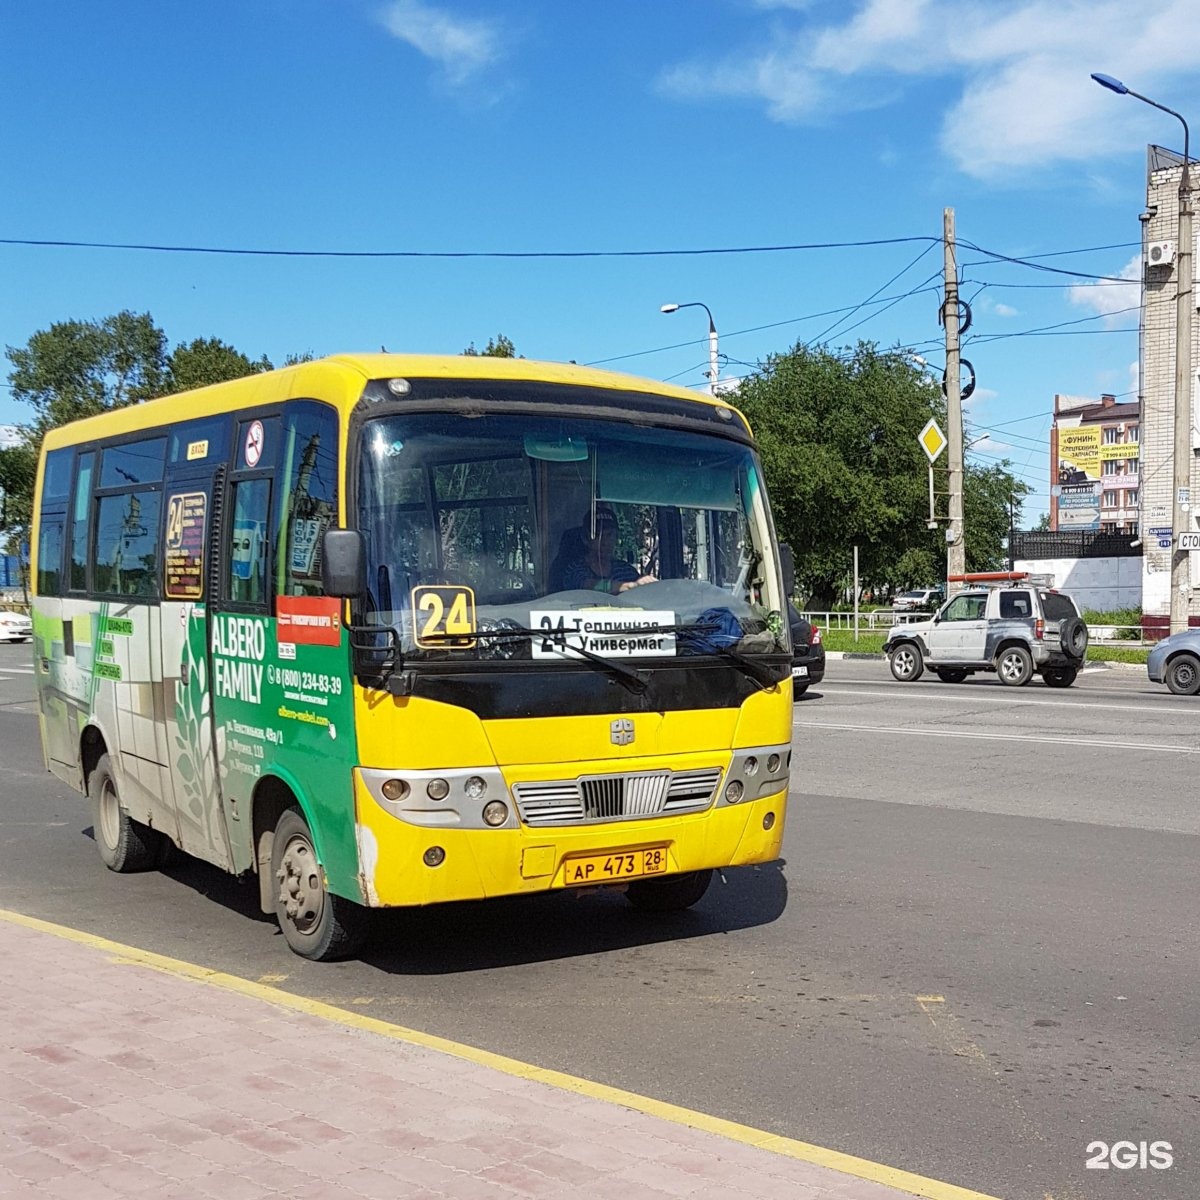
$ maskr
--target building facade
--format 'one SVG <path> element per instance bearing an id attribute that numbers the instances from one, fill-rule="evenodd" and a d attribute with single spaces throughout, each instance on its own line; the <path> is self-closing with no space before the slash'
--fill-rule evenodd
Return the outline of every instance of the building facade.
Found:
<path id="1" fill-rule="evenodd" d="M 1157 146 L 1148 147 L 1146 210 L 1141 214 L 1142 244 L 1141 332 L 1139 354 L 1142 405 L 1141 504 L 1145 553 L 1143 559 L 1143 610 L 1148 622 L 1169 620 L 1172 541 L 1172 510 L 1176 486 L 1190 489 L 1189 527 L 1200 531 L 1200 470 L 1197 465 L 1200 436 L 1197 426 L 1196 365 L 1200 362 L 1196 342 L 1196 290 L 1193 280 L 1179 281 L 1177 242 L 1182 156 Z M 1191 412 L 1191 478 L 1175 483 L 1173 470 L 1176 345 L 1176 301 L 1180 285 L 1193 293 L 1189 306 L 1193 371 L 1187 401 Z M 1200 612 L 1200 554 L 1192 553 L 1188 612 L 1194 617 Z M 1197 179 L 1193 163 L 1191 180 Z"/>
<path id="2" fill-rule="evenodd" d="M 1050 529 L 1134 534 L 1139 533 L 1141 406 L 1138 401 L 1121 402 L 1107 393 L 1098 399 L 1055 395 L 1050 445 Z"/>

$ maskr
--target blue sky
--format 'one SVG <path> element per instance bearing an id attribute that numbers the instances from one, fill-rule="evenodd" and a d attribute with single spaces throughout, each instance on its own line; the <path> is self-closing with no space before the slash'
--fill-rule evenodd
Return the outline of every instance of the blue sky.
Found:
<path id="1" fill-rule="evenodd" d="M 407 257 L 252 256 L 0 244 L 0 341 L 16 347 L 57 320 L 100 318 L 124 309 L 151 313 L 172 343 L 217 336 L 252 357 L 378 349 L 454 353 L 504 332 L 527 357 L 577 360 L 703 387 L 708 323 L 701 308 L 661 315 L 664 302 L 705 302 L 719 329 L 723 374 L 735 375 L 798 341 L 915 346 L 939 376 L 944 362 L 938 318 L 943 208 L 955 209 L 963 290 L 975 318 L 963 349 L 979 380 L 968 414 L 979 462 L 1007 456 L 1033 489 L 1027 520 L 1048 507 L 1047 439 L 1053 395 L 1136 394 L 1137 284 L 1096 286 L 1086 275 L 1136 276 L 1147 142 L 1181 149 L 1181 125 L 1170 116 L 1097 87 L 1088 72 L 1103 71 L 1184 114 L 1199 81 L 1200 7 L 1191 0 L 654 0 L 505 0 L 217 0 L 185 5 L 146 0 L 11 0 L 0 6 L 0 61 L 6 86 L 0 145 L 7 181 L 0 198 L 0 238 L 284 251 L 409 252 Z M 1076 277 L 1000 261 L 967 245 L 1081 274 Z M 0 425 L 29 415 L 0 389 Z M 714 249 L 738 253 L 633 255 L 616 252 Z M 752 248 L 816 244 L 829 248 L 761 251 Z"/>

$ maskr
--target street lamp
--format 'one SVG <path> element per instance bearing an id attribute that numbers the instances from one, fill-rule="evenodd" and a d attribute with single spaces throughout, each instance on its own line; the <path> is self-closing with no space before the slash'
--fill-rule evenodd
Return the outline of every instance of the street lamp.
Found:
<path id="1" fill-rule="evenodd" d="M 1180 114 L 1130 89 L 1120 81 L 1108 75 L 1092 73 L 1091 78 L 1104 87 L 1120 95 L 1129 95 L 1179 119 L 1184 129 L 1184 153 L 1178 197 L 1176 271 L 1176 353 L 1175 358 L 1173 483 L 1175 494 L 1173 502 L 1171 576 L 1170 631 L 1176 633 L 1188 628 L 1190 604 L 1189 552 L 1181 549 L 1181 534 L 1187 532 L 1190 507 L 1192 362 L 1192 315 L 1190 310 L 1193 287 L 1193 243 L 1189 167 L 1189 133 L 1187 123 Z"/>
<path id="2" fill-rule="evenodd" d="M 712 395 L 716 396 L 719 365 L 718 356 L 718 336 L 711 312 L 706 304 L 699 302 L 691 302 L 683 304 L 671 303 L 662 305 L 660 311 L 665 314 L 673 313 L 683 308 L 692 307 L 702 307 L 708 316 L 709 324 L 709 367 L 710 391 Z"/>

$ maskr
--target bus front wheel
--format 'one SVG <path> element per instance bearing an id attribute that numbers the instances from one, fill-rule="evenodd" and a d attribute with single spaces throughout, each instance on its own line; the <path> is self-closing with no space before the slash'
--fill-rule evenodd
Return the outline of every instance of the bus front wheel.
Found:
<path id="1" fill-rule="evenodd" d="M 109 757 L 106 753 L 101 755 L 88 779 L 88 789 L 93 811 L 93 833 L 102 860 L 110 870 L 121 874 L 150 870 L 165 860 L 168 842 L 162 833 L 130 817 L 122 806 Z"/>
<path id="2" fill-rule="evenodd" d="M 328 891 L 323 870 L 317 858 L 310 830 L 300 810 L 293 806 L 283 813 L 277 824 L 272 847 L 271 868 L 274 881 L 275 911 L 280 928 L 290 948 L 300 956 L 317 961 L 330 961 L 352 956 L 362 945 L 367 933 L 367 911 L 353 902 Z"/>
<path id="3" fill-rule="evenodd" d="M 646 911 L 661 912 L 676 911 L 688 908 L 697 903 L 705 894 L 711 881 L 712 871 L 707 869 L 656 879 L 646 879 L 630 883 L 625 896 L 634 907 Z"/>

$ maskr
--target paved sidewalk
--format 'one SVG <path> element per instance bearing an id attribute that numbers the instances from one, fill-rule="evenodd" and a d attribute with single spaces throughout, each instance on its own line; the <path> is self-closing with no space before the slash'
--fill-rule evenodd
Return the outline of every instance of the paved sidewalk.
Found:
<path id="1" fill-rule="evenodd" d="M 670 1200 L 896 1200 L 916 1194 L 942 1200 L 978 1200 L 978 1194 L 490 1055 L 251 983 L 0 911 L 0 1023 L 0 1197 L 124 1200 L 131 1197 L 245 1200 L 286 1195 L 291 1200 L 399 1200 L 446 1197 L 456 1200 Z"/>

